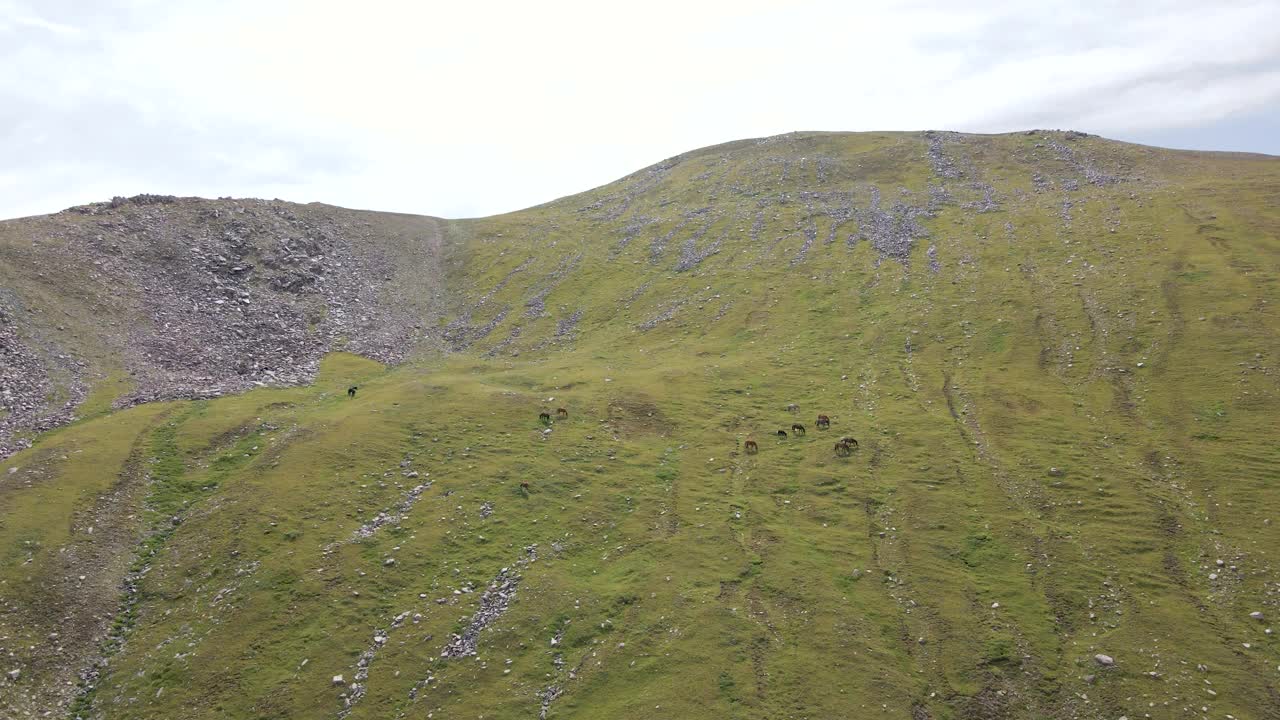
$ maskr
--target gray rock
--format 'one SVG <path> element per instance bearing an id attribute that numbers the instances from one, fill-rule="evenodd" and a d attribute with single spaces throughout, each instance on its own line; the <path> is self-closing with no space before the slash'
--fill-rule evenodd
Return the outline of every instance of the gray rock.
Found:
<path id="1" fill-rule="evenodd" d="M 1111 656 L 1104 654 L 1097 654 L 1093 657 L 1097 663 L 1104 666 L 1113 666 L 1115 662 Z"/>
<path id="2" fill-rule="evenodd" d="M 455 633 L 440 654 L 441 658 L 459 658 L 476 654 L 476 647 L 480 633 L 506 612 L 515 596 L 521 576 L 511 568 L 503 568 L 492 580 L 480 599 L 480 606 L 461 635 Z M 525 555 L 517 561 L 517 565 L 522 567 L 537 560 L 536 544 L 525 547 Z M 469 593 L 471 588 L 463 588 Z"/>

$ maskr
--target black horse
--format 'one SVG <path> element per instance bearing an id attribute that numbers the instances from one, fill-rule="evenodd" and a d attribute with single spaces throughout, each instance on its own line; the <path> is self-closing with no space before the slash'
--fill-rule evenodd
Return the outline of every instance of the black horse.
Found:
<path id="1" fill-rule="evenodd" d="M 358 386 L 352 386 L 347 389 L 347 394 L 349 398 L 354 398 L 358 389 Z"/>

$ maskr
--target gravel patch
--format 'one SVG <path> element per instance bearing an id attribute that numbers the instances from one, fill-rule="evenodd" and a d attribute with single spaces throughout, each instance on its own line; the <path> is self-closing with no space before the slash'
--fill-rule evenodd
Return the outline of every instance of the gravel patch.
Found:
<path id="1" fill-rule="evenodd" d="M 475 655 L 480 633 L 494 622 L 509 609 L 511 603 L 515 598 L 517 588 L 522 578 L 518 570 L 537 560 L 537 545 L 531 545 L 524 549 L 525 554 L 516 562 L 515 567 L 504 568 L 494 577 L 481 597 L 480 606 L 462 634 L 455 634 L 439 655 L 443 658 L 454 659 Z"/>

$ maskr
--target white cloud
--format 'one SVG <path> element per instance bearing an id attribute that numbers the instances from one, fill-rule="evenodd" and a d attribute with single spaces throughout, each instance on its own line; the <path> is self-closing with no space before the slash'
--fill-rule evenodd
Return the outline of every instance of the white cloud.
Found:
<path id="1" fill-rule="evenodd" d="M 0 196 L 0 216 L 46 211 L 112 194 L 146 191 L 217 195 L 259 195 L 457 216 L 508 211 L 600 184 L 672 154 L 707 144 L 798 129 L 852 130 L 945 128 L 996 132 L 1031 126 L 1072 127 L 1120 137 L 1165 128 L 1202 126 L 1280 102 L 1280 6 L 1268 0 L 1205 3 L 1186 0 L 1135 2 L 891 2 L 658 2 L 626 6 L 581 2 L 483 4 L 315 0 L 98 3 L 93 0 L 0 1 L 0 157 L 8 158 L 0 173 L 25 178 Z"/>

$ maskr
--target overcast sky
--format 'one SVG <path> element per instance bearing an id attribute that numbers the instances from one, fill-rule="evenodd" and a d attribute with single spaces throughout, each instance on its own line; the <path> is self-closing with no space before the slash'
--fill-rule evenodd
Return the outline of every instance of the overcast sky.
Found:
<path id="1" fill-rule="evenodd" d="M 1180 147 L 1280 153 L 1280 2 L 1273 0 L 894 2 L 817 1 L 479 2 L 269 0 L 0 0 L 0 218 L 50 212 L 75 204 L 142 192 L 211 196 L 255 196 L 459 217 L 508 212 L 602 184 L 674 154 L 718 142 L 797 130 L 948 129 L 993 133 L 1034 127 L 1084 130 L 1114 138 Z"/>

